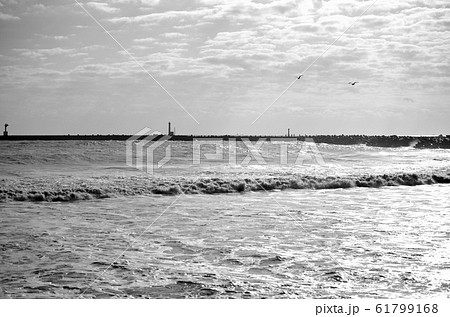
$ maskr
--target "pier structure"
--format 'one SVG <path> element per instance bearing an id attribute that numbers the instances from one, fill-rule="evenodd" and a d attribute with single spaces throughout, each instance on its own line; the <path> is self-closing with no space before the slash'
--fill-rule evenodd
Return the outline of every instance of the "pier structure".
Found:
<path id="1" fill-rule="evenodd" d="M 171 122 L 168 122 L 168 134 L 169 136 L 173 136 L 174 135 L 174 131 L 171 130 Z"/>

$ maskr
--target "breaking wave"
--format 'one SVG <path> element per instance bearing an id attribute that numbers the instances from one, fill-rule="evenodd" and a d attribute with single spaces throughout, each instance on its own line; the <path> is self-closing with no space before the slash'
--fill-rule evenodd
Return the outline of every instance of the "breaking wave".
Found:
<path id="1" fill-rule="evenodd" d="M 385 186 L 412 186 L 450 183 L 450 172 L 440 172 L 438 173 L 401 173 L 377 175 L 349 176 L 331 176 L 327 177 L 307 176 L 292 176 L 243 178 L 202 178 L 198 179 L 184 178 L 149 178 L 133 176 L 129 177 L 100 177 L 85 179 L 62 178 L 53 181 L 46 179 L 30 182 L 25 179 L 6 179 L 0 180 L 0 202 L 11 201 L 29 201 L 66 202 L 124 196 L 149 195 L 209 194 L 243 193 L 248 192 L 295 189 L 306 189 L 315 190 L 363 187 L 370 188 L 377 188 Z"/>

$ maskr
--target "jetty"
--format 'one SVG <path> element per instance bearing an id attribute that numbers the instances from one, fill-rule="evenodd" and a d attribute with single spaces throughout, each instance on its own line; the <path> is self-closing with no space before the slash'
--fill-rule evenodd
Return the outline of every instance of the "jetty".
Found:
<path id="1" fill-rule="evenodd" d="M 195 139 L 208 139 L 233 140 L 237 141 L 248 140 L 255 142 L 259 140 L 264 140 L 268 141 L 276 139 L 290 141 L 296 140 L 301 141 L 308 139 L 313 139 L 315 143 L 321 143 L 343 145 L 362 145 L 378 147 L 403 147 L 426 148 L 437 148 L 450 149 L 450 135 L 426 136 L 408 136 L 386 135 L 298 135 L 294 136 L 290 135 L 202 135 L 175 135 L 171 130 L 169 135 L 154 135 L 153 141 L 156 141 L 165 136 L 168 141 L 192 141 Z M 126 141 L 134 135 L 116 134 L 90 134 L 92 135 L 82 134 L 52 135 L 13 135 L 4 133 L 0 138 L 0 141 L 114 141 Z"/>

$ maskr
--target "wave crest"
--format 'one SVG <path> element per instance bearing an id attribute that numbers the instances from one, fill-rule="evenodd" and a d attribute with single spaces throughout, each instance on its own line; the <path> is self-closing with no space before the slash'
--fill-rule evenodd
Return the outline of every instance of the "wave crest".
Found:
<path id="1" fill-rule="evenodd" d="M 195 180 L 183 178 L 179 179 L 165 179 L 130 177 L 81 179 L 77 180 L 70 179 L 55 181 L 41 180 L 33 183 L 23 179 L 2 179 L 0 185 L 0 202 L 13 200 L 18 201 L 70 202 L 82 200 L 99 199 L 120 196 L 151 195 L 207 194 L 239 193 L 246 192 L 297 189 L 307 189 L 314 190 L 362 187 L 371 188 L 377 188 L 385 186 L 412 186 L 450 183 L 450 172 L 424 174 L 408 173 L 338 177 L 340 176 L 321 177 L 311 176 L 291 176 L 244 178 L 203 178 Z"/>

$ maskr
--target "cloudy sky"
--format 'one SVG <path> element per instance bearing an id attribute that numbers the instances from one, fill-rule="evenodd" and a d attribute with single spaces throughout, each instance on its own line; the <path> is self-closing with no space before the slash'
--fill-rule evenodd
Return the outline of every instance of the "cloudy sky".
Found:
<path id="1" fill-rule="evenodd" d="M 166 132 L 166 122 L 171 121 L 178 134 L 285 134 L 288 127 L 296 134 L 450 134 L 450 3 L 446 0 L 303 0 L 126 0 L 96 1 L 78 0 L 91 17 L 73 0 L 0 0 L 0 116 L 12 134 L 123 134 L 130 134 L 147 127 Z M 92 16 L 108 31 L 118 44 L 96 23 Z M 264 112 L 288 87 L 290 87 L 268 110 Z M 294 83 L 295 77 L 303 73 L 303 77 Z M 354 87 L 348 81 L 359 81 Z"/>

